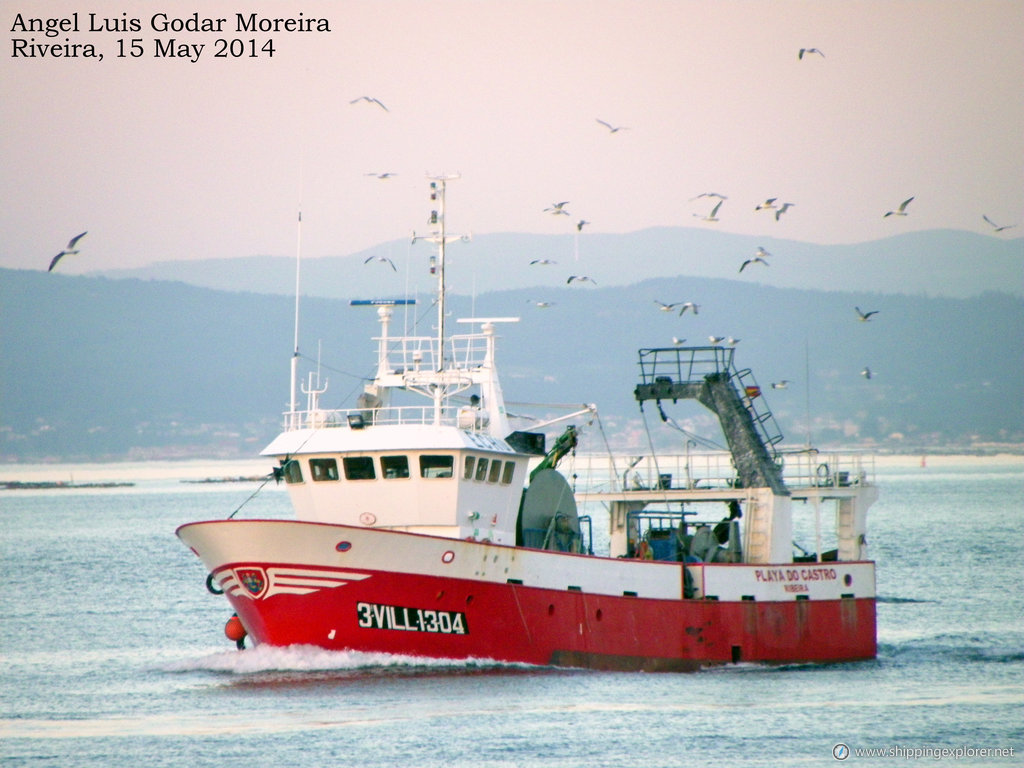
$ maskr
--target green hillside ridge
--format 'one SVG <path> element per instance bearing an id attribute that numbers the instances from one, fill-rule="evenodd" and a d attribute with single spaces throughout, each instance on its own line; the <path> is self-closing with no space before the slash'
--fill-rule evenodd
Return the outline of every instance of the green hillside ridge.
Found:
<path id="1" fill-rule="evenodd" d="M 790 445 L 803 444 L 809 427 L 815 445 L 871 446 L 911 450 L 1024 443 L 1024 365 L 1017 342 L 1024 337 L 1024 299 L 997 291 L 962 299 L 769 287 L 741 281 L 677 276 L 646 280 L 622 287 L 564 286 L 508 290 L 450 298 L 451 315 L 521 316 L 521 323 L 500 326 L 499 367 L 511 411 L 544 416 L 555 411 L 519 403 L 596 403 L 612 446 L 625 451 L 646 446 L 643 416 L 633 398 L 639 347 L 671 346 L 674 335 L 700 346 L 711 335 L 738 337 L 736 365 L 752 369 Z M 78 277 L 32 271 L 0 270 L 0 399 L 0 461 L 253 456 L 277 433 L 287 403 L 294 306 L 290 297 L 213 290 L 171 282 Z M 318 345 L 329 389 L 321 404 L 329 408 L 351 407 L 376 362 L 377 313 L 339 300 L 306 297 L 301 303 L 301 376 L 315 367 Z M 665 406 L 673 420 L 721 443 L 712 418 L 693 402 Z M 434 311 L 426 301 L 409 310 L 409 324 L 421 317 L 415 333 L 433 336 Z M 658 443 L 679 447 L 683 438 L 648 411 L 647 422 Z M 654 300 L 700 303 L 700 315 L 659 312 Z M 870 323 L 857 322 L 854 306 L 880 311 Z M 392 332 L 400 333 L 407 315 L 398 308 Z M 769 383 L 783 379 L 793 382 L 784 390 L 772 390 Z M 876 372 L 870 381 L 859 375 L 864 365 Z M 539 299 L 554 303 L 545 310 L 533 304 Z"/>

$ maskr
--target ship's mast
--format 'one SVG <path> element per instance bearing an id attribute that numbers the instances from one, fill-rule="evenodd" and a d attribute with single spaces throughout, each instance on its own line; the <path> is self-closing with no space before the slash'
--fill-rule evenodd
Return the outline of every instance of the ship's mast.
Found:
<path id="1" fill-rule="evenodd" d="M 418 236 L 414 233 L 412 238 L 413 242 L 423 238 L 437 245 L 437 256 L 432 258 L 431 271 L 437 275 L 437 304 L 438 308 L 437 337 L 436 372 L 441 375 L 446 367 L 445 349 L 446 345 L 445 321 L 446 313 L 445 254 L 446 243 L 451 239 L 469 240 L 468 236 L 447 235 L 445 208 L 446 181 L 458 179 L 460 174 L 448 175 L 427 176 L 430 181 L 431 201 L 438 205 L 431 212 L 429 223 L 435 228 L 431 235 Z M 446 386 L 442 380 L 434 385 L 433 394 L 436 424 L 440 422 Z"/>

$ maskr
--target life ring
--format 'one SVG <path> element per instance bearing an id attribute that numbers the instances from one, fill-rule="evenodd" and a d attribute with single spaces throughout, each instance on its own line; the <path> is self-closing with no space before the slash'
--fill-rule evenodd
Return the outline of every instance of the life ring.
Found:
<path id="1" fill-rule="evenodd" d="M 217 595 L 223 595 L 223 590 L 219 589 L 214 586 L 214 575 L 212 571 L 206 578 L 206 587 L 208 591 L 212 594 Z"/>
<path id="2" fill-rule="evenodd" d="M 831 473 L 829 465 L 826 463 L 820 463 L 816 469 L 816 475 L 820 486 L 823 482 L 827 484 L 831 481 Z"/>

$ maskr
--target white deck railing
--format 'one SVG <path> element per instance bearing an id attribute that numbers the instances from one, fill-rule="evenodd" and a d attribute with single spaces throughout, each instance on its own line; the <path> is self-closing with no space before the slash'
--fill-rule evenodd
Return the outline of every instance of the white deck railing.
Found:
<path id="1" fill-rule="evenodd" d="M 284 430 L 339 428 L 360 428 L 375 425 L 430 425 L 453 426 L 472 431 L 485 430 L 489 418 L 485 411 L 467 406 L 450 406 L 442 407 L 438 416 L 433 405 L 363 409 L 325 409 L 290 411 L 284 413 Z"/>
<path id="2" fill-rule="evenodd" d="M 439 366 L 438 338 L 429 336 L 397 336 L 374 340 L 386 342 L 386 358 L 388 370 L 397 373 L 419 371 L 428 372 L 437 370 Z M 457 334 L 447 338 L 445 368 L 449 370 L 466 371 L 481 367 L 486 361 L 488 337 L 484 334 Z"/>
<path id="3" fill-rule="evenodd" d="M 560 467 L 568 475 L 574 476 L 576 491 L 594 493 L 661 488 L 714 490 L 737 487 L 738 474 L 729 452 L 692 452 L 688 454 L 669 454 L 657 456 L 578 454 Z M 872 456 L 852 453 L 823 452 L 802 450 L 787 452 L 783 450 L 779 453 L 783 462 L 783 474 L 786 484 L 791 488 L 849 487 L 874 482 L 874 461 Z"/>

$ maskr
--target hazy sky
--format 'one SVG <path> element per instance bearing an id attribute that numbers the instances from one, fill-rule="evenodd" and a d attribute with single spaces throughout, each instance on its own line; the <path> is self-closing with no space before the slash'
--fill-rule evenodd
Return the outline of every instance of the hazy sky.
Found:
<path id="1" fill-rule="evenodd" d="M 981 216 L 1020 227 L 995 236 L 1024 235 L 1024 4 L 1020 0 L 654 1 L 575 0 L 302 2 L 59 1 L 0 0 L 6 39 L 0 68 L 0 266 L 44 269 L 70 236 L 87 229 L 81 253 L 61 263 L 64 272 L 139 266 L 162 260 L 296 253 L 296 213 L 302 206 L 302 258 L 346 254 L 427 228 L 427 173 L 462 173 L 449 190 L 449 226 L 459 232 L 567 232 L 583 217 L 594 232 L 626 232 L 655 225 L 684 225 L 829 243 L 865 241 L 913 229 L 947 228 L 992 232 Z M 235 13 L 328 18 L 331 32 L 238 33 Z M 104 59 L 13 56 L 15 38 L 38 43 L 91 43 Z M 152 15 L 189 17 L 198 6 L 206 18 L 227 18 L 222 34 L 153 31 Z M 14 30 L 16 16 L 65 17 L 78 12 L 80 31 L 51 36 Z M 274 41 L 274 57 L 214 58 L 218 37 Z M 205 44 L 198 61 L 154 56 L 156 40 Z M 88 32 L 88 13 L 113 19 L 139 18 L 141 31 Z M 700 221 L 715 201 L 690 199 L 704 191 L 727 194 L 716 224 Z M 779 220 L 753 208 L 769 196 L 795 205 Z M 118 39 L 140 38 L 144 56 L 117 58 Z M 565 199 L 573 219 L 544 213 L 543 208 Z M 882 216 L 913 195 L 907 218 Z M 376 96 L 390 111 L 351 99 Z M 595 120 L 629 127 L 612 135 Z M 823 51 L 798 59 L 799 48 Z M 397 173 L 385 181 L 365 174 Z"/>

